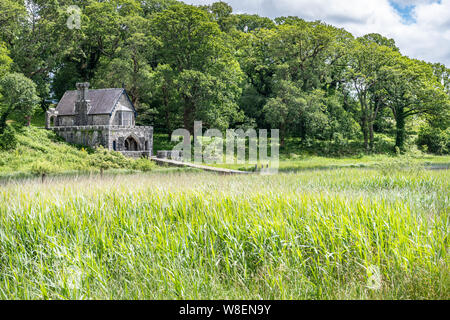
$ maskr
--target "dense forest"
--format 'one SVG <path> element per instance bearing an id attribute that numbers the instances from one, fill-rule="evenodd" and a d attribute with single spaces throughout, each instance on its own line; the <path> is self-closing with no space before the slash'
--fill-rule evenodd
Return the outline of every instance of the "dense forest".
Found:
<path id="1" fill-rule="evenodd" d="M 21 126 L 29 124 L 33 116 L 44 112 L 68 90 L 74 90 L 76 82 L 89 81 L 94 88 L 125 87 L 138 111 L 138 124 L 153 125 L 156 132 L 169 134 L 180 126 L 192 130 L 194 120 L 202 120 L 205 128 L 279 128 L 282 147 L 288 144 L 320 153 L 324 145 L 329 152 L 399 152 L 416 146 L 427 152 L 442 154 L 450 152 L 450 69 L 444 65 L 415 60 L 402 55 L 394 40 L 378 34 L 370 34 L 357 38 L 347 31 L 319 21 L 310 22 L 296 17 L 281 17 L 274 19 L 246 14 L 233 14 L 232 8 L 224 2 L 217 2 L 209 6 L 192 6 L 173 0 L 29 0 L 0 0 L 0 148 L 6 149 L 14 146 L 14 133 Z"/>

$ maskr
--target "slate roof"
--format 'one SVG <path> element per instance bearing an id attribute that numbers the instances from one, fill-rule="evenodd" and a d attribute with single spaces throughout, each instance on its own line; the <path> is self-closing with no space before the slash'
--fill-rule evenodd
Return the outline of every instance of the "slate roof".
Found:
<path id="1" fill-rule="evenodd" d="M 122 94 L 127 94 L 123 88 L 113 88 L 111 89 L 90 89 L 88 94 L 88 98 L 92 107 L 88 113 L 89 115 L 100 114 L 111 114 L 114 108 Z M 77 89 L 72 91 L 66 91 L 64 95 L 61 99 L 56 108 L 60 116 L 61 115 L 74 115 L 75 108 L 75 104 L 77 99 Z"/>

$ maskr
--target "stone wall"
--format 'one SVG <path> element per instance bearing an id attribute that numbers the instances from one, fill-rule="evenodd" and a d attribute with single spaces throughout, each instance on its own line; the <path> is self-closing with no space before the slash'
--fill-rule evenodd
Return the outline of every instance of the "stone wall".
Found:
<path id="1" fill-rule="evenodd" d="M 109 143 L 109 130 L 107 126 L 67 126 L 65 127 L 55 127 L 51 128 L 60 136 L 69 143 L 88 146 L 91 147 L 97 147 L 101 145 L 107 148 Z"/>
<path id="2" fill-rule="evenodd" d="M 106 115 L 89 115 L 88 118 L 88 124 L 91 125 L 98 125 L 96 126 L 102 125 L 106 126 L 110 124 L 110 115 Z"/>
<path id="3" fill-rule="evenodd" d="M 75 122 L 75 117 L 73 116 L 58 116 L 57 118 L 57 122 L 56 126 L 74 126 Z"/>
<path id="4" fill-rule="evenodd" d="M 147 156 L 151 156 L 153 152 L 153 127 L 149 126 L 136 127 L 112 126 L 77 126 L 55 127 L 50 128 L 53 130 L 60 136 L 69 143 L 94 147 L 102 146 L 110 150 L 115 150 L 121 152 L 125 155 L 134 157 L 138 157 L 142 155 Z M 138 146 L 138 151 L 129 151 L 125 150 L 125 140 L 130 137 L 134 139 Z"/>

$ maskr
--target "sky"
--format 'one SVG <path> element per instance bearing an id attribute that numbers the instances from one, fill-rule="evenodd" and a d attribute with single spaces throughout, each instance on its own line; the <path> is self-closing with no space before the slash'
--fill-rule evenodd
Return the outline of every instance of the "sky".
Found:
<path id="1" fill-rule="evenodd" d="M 357 37 L 368 33 L 379 33 L 395 40 L 402 53 L 412 58 L 420 59 L 429 62 L 440 62 L 450 68 L 450 0 L 223 0 L 233 7 L 235 13 L 248 13 L 273 18 L 281 16 L 297 16 L 309 21 L 319 20 L 337 27 L 343 27 Z M 186 3 L 197 5 L 210 4 L 220 0 L 182 0 Z"/>

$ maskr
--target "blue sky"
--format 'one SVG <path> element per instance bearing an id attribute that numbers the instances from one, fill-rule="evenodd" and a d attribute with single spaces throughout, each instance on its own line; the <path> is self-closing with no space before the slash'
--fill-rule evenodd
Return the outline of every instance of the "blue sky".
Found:
<path id="1" fill-rule="evenodd" d="M 412 4 L 408 5 L 402 5 L 394 1 L 390 1 L 390 5 L 396 10 L 403 19 L 403 22 L 408 24 L 411 23 L 415 22 L 415 17 L 414 19 L 413 12 L 415 7 L 416 6 Z"/>
<path id="2" fill-rule="evenodd" d="M 395 40 L 403 53 L 411 57 L 431 62 L 441 62 L 450 67 L 450 0 L 305 0 L 223 0 L 231 5 L 236 13 L 244 13 L 257 14 L 273 18 L 279 16 L 285 16 L 289 15 L 298 16 L 307 20 L 320 20 L 338 27 L 342 27 L 358 36 L 373 32 L 380 33 Z M 215 2 L 214 0 L 183 0 L 184 2 L 197 5 L 202 4 L 209 4 Z"/>

